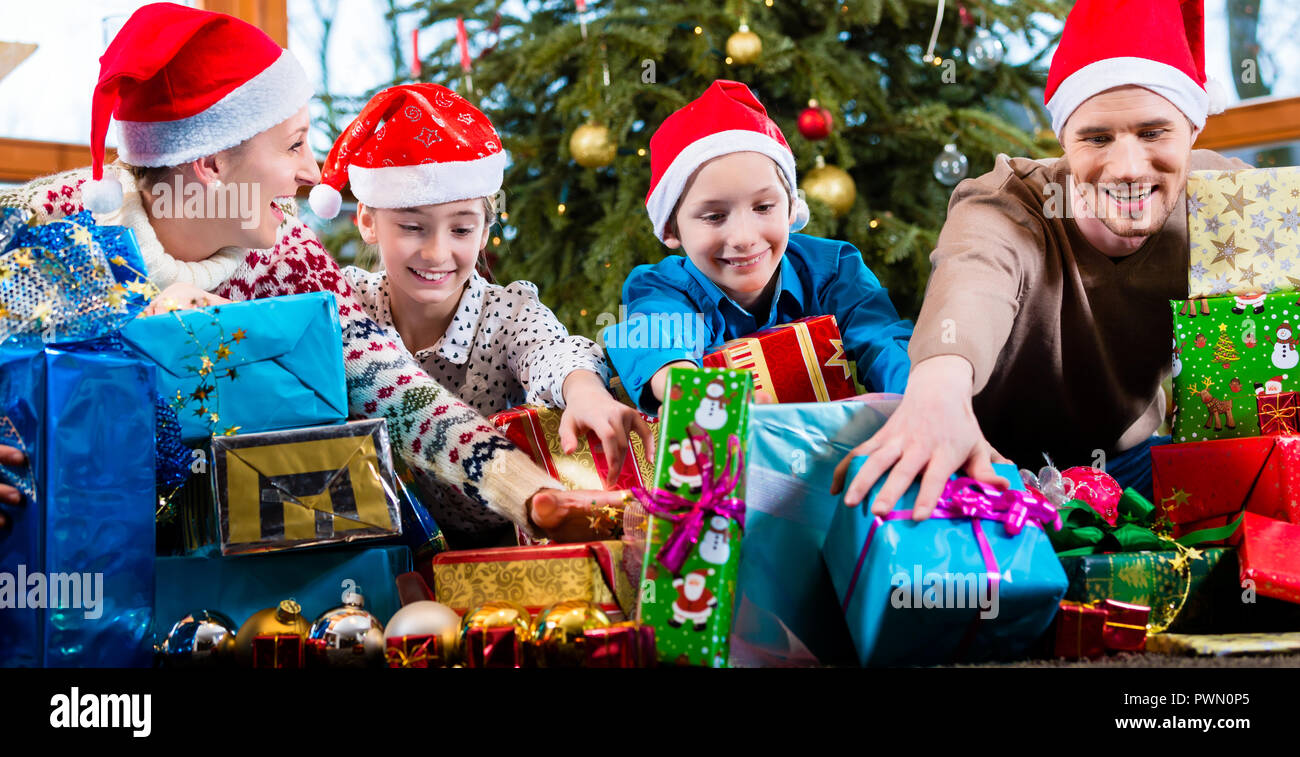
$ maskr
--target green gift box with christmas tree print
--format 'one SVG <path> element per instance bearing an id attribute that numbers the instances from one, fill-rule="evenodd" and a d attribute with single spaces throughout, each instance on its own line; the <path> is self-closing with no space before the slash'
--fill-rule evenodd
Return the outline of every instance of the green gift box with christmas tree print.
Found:
<path id="1" fill-rule="evenodd" d="M 739 568 L 744 508 L 744 448 L 754 381 L 750 371 L 670 367 L 661 412 L 653 489 L 635 492 L 649 515 L 644 521 L 644 546 L 638 619 L 654 627 L 659 660 L 666 664 L 727 667 L 734 595 Z"/>
<path id="2" fill-rule="evenodd" d="M 1230 548 L 1205 548 L 1182 553 L 1174 551 L 1151 551 L 1102 554 L 1060 558 L 1069 581 L 1065 600 L 1090 603 L 1108 599 L 1148 606 L 1151 610 L 1151 632 L 1212 633 L 1288 630 L 1300 627 L 1300 605 L 1256 595 L 1251 585 L 1242 585 L 1236 551 Z"/>
<path id="3" fill-rule="evenodd" d="M 1261 427 L 1259 406 L 1262 402 L 1267 410 L 1292 391 L 1300 390 L 1300 352 L 1296 329 L 1300 327 L 1300 306 L 1296 292 L 1280 292 L 1252 297 L 1226 296 L 1172 302 L 1174 329 L 1173 387 L 1174 401 L 1173 442 L 1185 442 L 1258 436 L 1273 432 Z"/>

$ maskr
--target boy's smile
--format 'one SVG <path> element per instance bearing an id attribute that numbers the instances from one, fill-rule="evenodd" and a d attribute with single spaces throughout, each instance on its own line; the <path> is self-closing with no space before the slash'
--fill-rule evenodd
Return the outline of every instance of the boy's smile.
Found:
<path id="1" fill-rule="evenodd" d="M 738 152 L 724 155 L 704 163 L 688 183 L 672 223 L 665 234 L 665 242 L 671 249 L 681 248 L 694 265 L 730 297 L 751 312 L 764 301 L 788 242 L 789 232 L 790 198 L 773 160 L 757 152 Z"/>

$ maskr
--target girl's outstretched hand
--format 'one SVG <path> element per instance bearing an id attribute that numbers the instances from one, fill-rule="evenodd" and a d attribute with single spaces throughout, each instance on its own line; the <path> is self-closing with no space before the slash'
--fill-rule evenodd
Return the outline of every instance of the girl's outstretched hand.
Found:
<path id="1" fill-rule="evenodd" d="M 558 542 L 576 542 L 609 539 L 621 521 L 626 491 L 567 491 L 551 489 L 543 489 L 533 495 L 528 504 L 529 520 L 551 539 Z"/>

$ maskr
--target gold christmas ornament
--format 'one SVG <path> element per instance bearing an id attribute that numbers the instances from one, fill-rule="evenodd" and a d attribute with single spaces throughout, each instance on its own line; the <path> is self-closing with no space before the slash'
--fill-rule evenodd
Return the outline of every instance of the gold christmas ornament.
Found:
<path id="1" fill-rule="evenodd" d="M 569 144 L 571 155 L 581 165 L 587 168 L 597 168 L 609 165 L 613 160 L 617 151 L 617 144 L 611 138 L 608 128 L 600 124 L 589 123 L 578 127 L 570 137 Z"/>
<path id="2" fill-rule="evenodd" d="M 475 630 L 484 631 L 492 628 L 505 627 L 513 627 L 520 642 L 527 641 L 530 637 L 531 616 L 526 609 L 516 603 L 508 601 L 489 601 L 468 612 L 461 623 L 461 641 L 463 646 L 468 635 Z"/>
<path id="3" fill-rule="evenodd" d="M 459 647 L 459 636 L 460 618 L 452 609 L 440 603 L 429 600 L 419 600 L 403 606 L 392 616 L 385 630 L 385 637 L 389 640 L 406 636 L 437 636 L 445 663 L 450 663 L 456 660 Z"/>
<path id="4" fill-rule="evenodd" d="M 582 663 L 584 656 L 582 640 L 586 631 L 611 626 L 608 616 L 597 605 L 585 600 L 570 600 L 557 603 L 541 611 L 532 622 L 530 632 L 538 664 L 542 667 L 576 667 Z"/>
<path id="5" fill-rule="evenodd" d="M 809 197 L 815 198 L 830 207 L 835 217 L 841 216 L 850 210 L 856 200 L 856 186 L 850 175 L 839 167 L 825 164 L 824 159 L 819 155 L 815 168 L 806 174 L 800 186 Z"/>
<path id="6" fill-rule="evenodd" d="M 762 43 L 761 38 L 750 30 L 746 24 L 741 24 L 737 32 L 733 33 L 726 42 L 726 53 L 736 65 L 747 65 L 756 63 L 762 54 Z"/>
<path id="7" fill-rule="evenodd" d="M 277 607 L 263 609 L 253 614 L 239 629 L 235 639 L 236 656 L 242 666 L 252 665 L 252 650 L 254 638 L 260 636 L 282 636 L 295 635 L 305 639 L 310 631 L 311 624 L 301 613 L 301 608 L 298 603 L 290 599 L 281 601 Z"/>

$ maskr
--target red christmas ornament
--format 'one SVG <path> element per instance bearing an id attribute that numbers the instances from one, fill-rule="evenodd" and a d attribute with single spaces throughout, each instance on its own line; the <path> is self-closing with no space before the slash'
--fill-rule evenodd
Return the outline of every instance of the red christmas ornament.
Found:
<path id="1" fill-rule="evenodd" d="M 958 12 L 961 25 L 965 28 L 971 28 L 974 24 L 974 20 L 971 13 L 965 5 L 959 2 L 958 7 Z"/>
<path id="2" fill-rule="evenodd" d="M 1073 488 L 1070 494 L 1072 498 L 1084 501 L 1094 509 L 1111 527 L 1116 524 L 1119 502 L 1123 492 L 1115 479 L 1100 469 L 1080 466 L 1067 469 L 1061 473 L 1062 479 L 1073 484 Z"/>
<path id="3" fill-rule="evenodd" d="M 828 109 L 819 106 L 816 100 L 809 100 L 809 107 L 802 111 L 798 118 L 797 127 L 802 136 L 809 140 L 816 141 L 826 138 L 832 131 L 834 121 L 831 113 Z"/>

